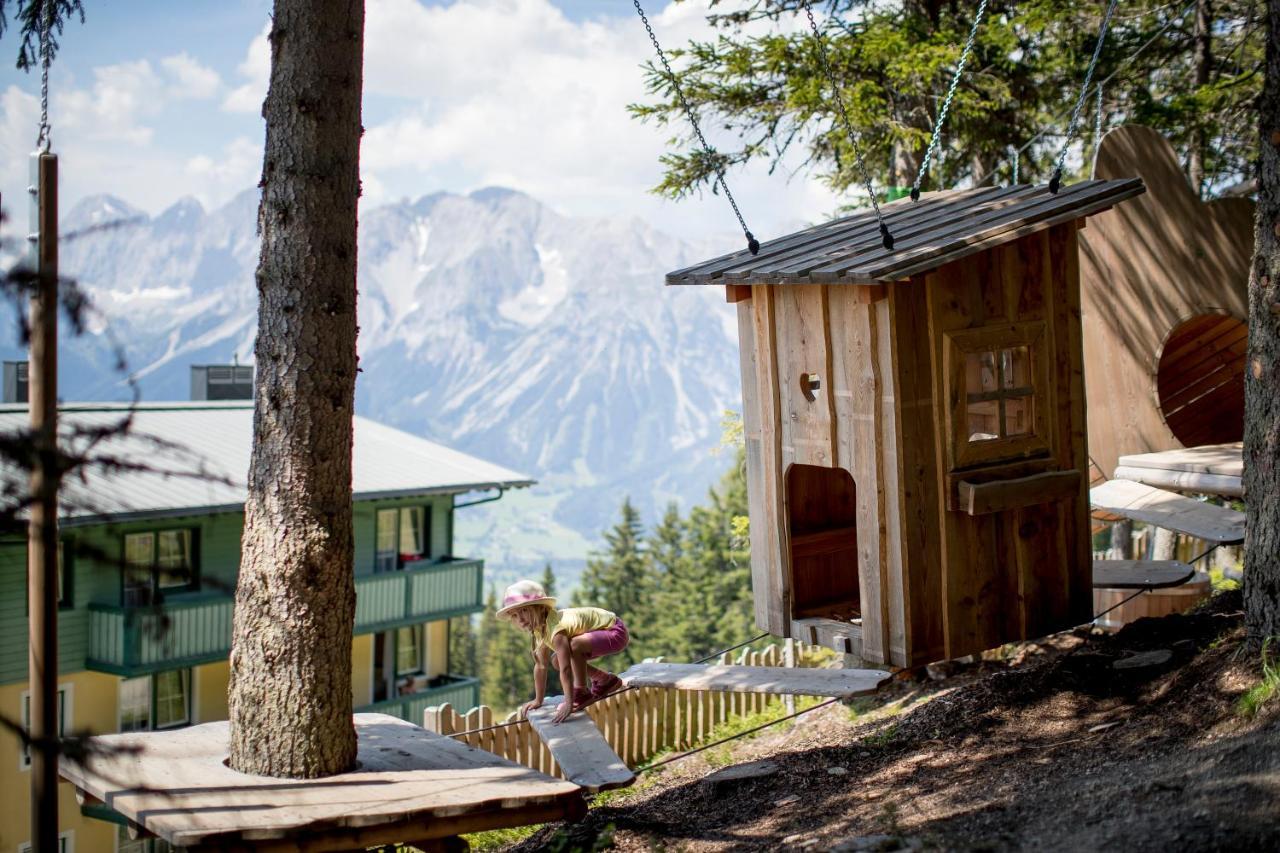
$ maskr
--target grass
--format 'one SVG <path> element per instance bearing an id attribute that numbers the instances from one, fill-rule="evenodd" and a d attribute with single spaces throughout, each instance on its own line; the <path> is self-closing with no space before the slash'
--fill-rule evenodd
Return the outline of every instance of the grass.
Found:
<path id="1" fill-rule="evenodd" d="M 1261 653 L 1262 676 L 1259 682 L 1243 694 L 1237 702 L 1237 713 L 1247 718 L 1253 718 L 1263 706 L 1280 692 L 1280 665 L 1269 656 L 1271 642 L 1279 638 L 1269 637 L 1264 641 Z"/>
<path id="2" fill-rule="evenodd" d="M 1229 578 L 1225 576 L 1225 570 L 1221 567 L 1214 567 L 1209 570 L 1210 583 L 1212 591 L 1216 593 L 1218 592 L 1235 590 L 1240 588 L 1240 581 L 1234 578 Z"/>
<path id="3" fill-rule="evenodd" d="M 531 836 L 543 828 L 544 824 L 498 829 L 465 835 L 463 836 L 469 844 L 471 850 L 476 851 L 495 850 L 505 846 L 520 842 Z"/>

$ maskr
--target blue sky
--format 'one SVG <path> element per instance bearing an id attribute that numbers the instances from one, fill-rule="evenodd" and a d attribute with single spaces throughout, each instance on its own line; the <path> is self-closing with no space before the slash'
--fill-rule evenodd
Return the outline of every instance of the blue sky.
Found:
<path id="1" fill-rule="evenodd" d="M 713 195 L 676 204 L 646 192 L 660 177 L 658 161 L 670 131 L 637 123 L 625 113 L 626 104 L 644 98 L 640 66 L 652 48 L 627 0 L 367 0 L 362 176 L 367 206 L 443 190 L 462 192 L 493 184 L 519 188 L 571 215 L 640 216 L 666 231 L 704 236 L 734 233 L 735 223 L 722 198 Z M 132 0 L 86 0 L 86 23 L 70 23 L 51 75 L 51 121 L 63 179 L 63 210 L 89 194 L 110 193 L 154 215 L 184 196 L 196 196 L 208 209 L 257 184 L 263 131 L 260 109 L 270 57 L 263 35 L 270 7 L 268 0 L 185 0 L 181 3 Z M 0 43 L 0 190 L 8 200 L 21 192 L 36 131 L 38 78 L 13 69 L 18 41 L 10 31 Z M 761 236 L 826 215 L 836 203 L 815 180 L 766 176 L 762 168 L 730 177 L 750 224 Z M 660 38 L 670 47 L 706 33 L 704 0 L 651 4 L 647 10 Z"/>

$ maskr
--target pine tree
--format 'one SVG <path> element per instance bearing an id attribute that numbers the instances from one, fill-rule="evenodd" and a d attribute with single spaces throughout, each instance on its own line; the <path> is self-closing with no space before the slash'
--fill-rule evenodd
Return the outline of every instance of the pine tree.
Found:
<path id="1" fill-rule="evenodd" d="M 594 554 L 589 558 L 579 586 L 573 598 L 574 606 L 598 606 L 612 611 L 625 621 L 631 636 L 631 644 L 620 654 L 605 661 L 604 665 L 615 670 L 630 665 L 653 653 L 654 639 L 652 632 L 653 621 L 653 569 L 642 546 L 643 528 L 639 514 L 627 497 L 622 504 L 619 523 L 604 534 L 607 547 L 604 552 Z"/>
<path id="2" fill-rule="evenodd" d="M 352 434 L 357 363 L 356 286 L 364 3 L 333 0 L 275 0 L 272 14 L 270 82 L 263 108 L 266 128 L 259 222 L 261 247 L 256 279 L 259 298 L 253 446 L 248 476 L 240 570 L 236 588 L 228 697 L 231 767 L 245 774 L 316 779 L 343 772 L 355 765 L 358 740 L 352 722 L 352 638 L 355 610 L 352 516 Z"/>
<path id="3" fill-rule="evenodd" d="M 449 623 L 448 636 L 449 645 L 448 652 L 448 671 L 453 674 L 475 677 L 479 674 L 479 652 L 473 614 L 468 614 L 452 618 Z"/>
<path id="4" fill-rule="evenodd" d="M 554 598 L 556 595 L 556 579 L 550 561 L 544 565 L 544 569 L 541 580 L 541 584 L 546 595 Z"/>

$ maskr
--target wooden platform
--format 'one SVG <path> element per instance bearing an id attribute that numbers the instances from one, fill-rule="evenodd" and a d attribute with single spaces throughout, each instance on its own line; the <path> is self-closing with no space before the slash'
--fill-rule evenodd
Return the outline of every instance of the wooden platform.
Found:
<path id="1" fill-rule="evenodd" d="M 845 697 L 874 693 L 880 684 L 891 677 L 890 673 L 878 670 L 853 670 L 705 665 L 648 662 L 634 665 L 620 676 L 628 686 L 672 687 L 681 689 L 720 692 L 738 692 Z"/>
<path id="2" fill-rule="evenodd" d="M 1245 534 L 1245 514 L 1132 481 L 1113 479 L 1090 489 L 1090 500 L 1093 507 L 1132 519 L 1179 532 L 1207 541 L 1226 544 L 1243 542 Z"/>
<path id="3" fill-rule="evenodd" d="M 1196 572 L 1189 564 L 1178 561 L 1106 560 L 1094 560 L 1093 565 L 1093 587 L 1116 589 L 1155 589 L 1179 586 L 1190 580 Z"/>
<path id="4" fill-rule="evenodd" d="M 862 625 L 857 623 L 826 618 L 798 618 L 791 620 L 791 636 L 809 644 L 822 646 L 845 654 L 861 656 L 863 647 L 862 640 Z"/>
<path id="5" fill-rule="evenodd" d="M 252 846 L 255 851 L 299 850 L 315 851 L 348 850 L 395 842 L 412 843 L 490 829 L 577 818 L 586 812 L 580 788 L 386 715 L 356 714 L 354 720 L 359 739 L 358 770 L 318 780 L 290 780 L 244 775 L 227 767 L 229 723 L 216 722 L 170 731 L 106 735 L 89 738 L 90 748 L 105 749 L 83 764 L 64 758 L 60 770 L 86 802 L 101 802 L 138 826 L 176 846 L 203 849 Z"/>
<path id="6" fill-rule="evenodd" d="M 1243 472 L 1242 443 L 1210 445 L 1159 452 L 1120 456 L 1115 474 L 1116 479 L 1126 479 L 1161 488 L 1239 498 L 1243 495 L 1242 476 Z"/>
<path id="7" fill-rule="evenodd" d="M 528 718 L 533 729 L 550 750 L 564 775 L 568 780 L 592 793 L 604 790 L 629 786 L 635 781 L 635 776 L 609 744 L 591 718 L 585 712 L 577 712 L 559 724 L 553 722 L 555 707 L 543 707 L 529 713 Z"/>

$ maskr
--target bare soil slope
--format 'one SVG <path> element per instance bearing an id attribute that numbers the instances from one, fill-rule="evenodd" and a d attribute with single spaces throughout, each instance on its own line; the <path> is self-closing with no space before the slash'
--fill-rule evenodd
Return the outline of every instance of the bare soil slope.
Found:
<path id="1" fill-rule="evenodd" d="M 768 756 L 781 767 L 776 774 L 713 793 L 701 780 L 712 768 L 701 755 L 669 766 L 642 787 L 594 808 L 582 823 L 569 827 L 548 827 L 513 850 L 588 849 L 609 845 L 625 850 L 891 850 L 904 848 L 1008 850 L 1280 850 L 1280 697 L 1250 721 L 1236 713 L 1236 699 L 1259 679 L 1258 657 L 1243 653 L 1239 593 L 1226 593 L 1195 615 L 1141 620 L 1112 637 L 1082 630 L 1020 648 L 1011 661 L 987 663 L 942 682 L 897 681 L 883 701 L 908 705 L 900 714 L 854 713 L 838 704 L 801 718 L 794 727 L 735 745 L 731 763 Z M 1165 663 L 1121 669 L 1112 664 L 1151 651 L 1170 653 Z"/>

